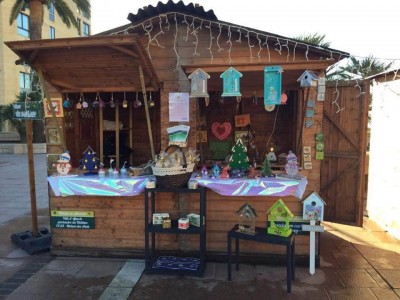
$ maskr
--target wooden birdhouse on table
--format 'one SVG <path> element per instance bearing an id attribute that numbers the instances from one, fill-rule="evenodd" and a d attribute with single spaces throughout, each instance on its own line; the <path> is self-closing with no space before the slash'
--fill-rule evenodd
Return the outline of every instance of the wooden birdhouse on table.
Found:
<path id="1" fill-rule="evenodd" d="M 267 233 L 282 236 L 287 237 L 293 232 L 289 225 L 290 220 L 294 217 L 293 213 L 289 209 L 280 198 L 267 212 L 267 222 L 269 225 L 267 229 Z M 283 226 L 275 222 L 277 221 L 283 221 L 285 222 Z"/>
<path id="2" fill-rule="evenodd" d="M 235 69 L 231 67 L 224 72 L 219 77 L 223 79 L 223 92 L 222 97 L 241 97 L 242 95 L 240 91 L 240 79 L 243 75 Z"/>
<path id="3" fill-rule="evenodd" d="M 313 86 L 315 87 L 317 86 L 319 77 L 313 72 L 309 70 L 307 70 L 303 72 L 303 73 L 298 79 L 297 81 L 300 82 L 300 86 L 303 87 L 309 87 Z"/>
<path id="4" fill-rule="evenodd" d="M 189 75 L 188 77 L 191 81 L 191 87 L 190 98 L 200 98 L 204 97 L 205 99 L 206 106 L 208 106 L 209 102 L 209 97 L 207 85 L 210 75 L 204 71 L 200 68 L 198 68 L 198 69 Z"/>
<path id="5" fill-rule="evenodd" d="M 236 212 L 239 217 L 238 230 L 236 231 L 243 233 L 255 235 L 255 220 L 257 216 L 257 215 L 254 208 L 250 205 L 246 203 Z"/>
<path id="6" fill-rule="evenodd" d="M 315 192 L 313 192 L 306 198 L 302 201 L 303 205 L 303 219 L 306 220 L 310 220 L 323 221 L 324 213 L 324 207 L 326 204 L 320 196 Z"/>

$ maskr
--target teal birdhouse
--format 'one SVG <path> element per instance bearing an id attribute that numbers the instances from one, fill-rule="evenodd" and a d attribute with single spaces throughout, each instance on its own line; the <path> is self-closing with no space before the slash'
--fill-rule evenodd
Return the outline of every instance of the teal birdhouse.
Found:
<path id="1" fill-rule="evenodd" d="M 191 81 L 191 89 L 190 96 L 191 98 L 202 97 L 209 97 L 207 86 L 208 79 L 210 78 L 210 75 L 201 69 L 199 67 L 198 69 L 189 75 L 188 77 Z"/>
<path id="2" fill-rule="evenodd" d="M 281 104 L 282 77 L 283 70 L 281 66 L 269 66 L 264 68 L 264 105 L 266 106 L 273 105 L 277 105 Z"/>
<path id="3" fill-rule="evenodd" d="M 235 69 L 232 67 L 231 67 L 219 76 L 223 79 L 223 92 L 222 97 L 240 97 L 242 96 L 240 90 L 240 79 L 243 75 Z"/>
<path id="4" fill-rule="evenodd" d="M 317 86 L 318 81 L 319 77 L 313 72 L 309 70 L 307 70 L 303 72 L 303 73 L 298 79 L 297 81 L 300 82 L 300 86 L 302 87 L 306 87 Z"/>

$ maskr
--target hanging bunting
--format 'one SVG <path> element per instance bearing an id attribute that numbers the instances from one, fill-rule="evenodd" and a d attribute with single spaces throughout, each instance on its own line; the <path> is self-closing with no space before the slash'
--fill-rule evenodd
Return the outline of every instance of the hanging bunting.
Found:
<path id="1" fill-rule="evenodd" d="M 264 106 L 278 105 L 281 104 L 281 98 L 282 74 L 283 70 L 281 66 L 269 66 L 264 68 Z"/>
<path id="2" fill-rule="evenodd" d="M 231 67 L 224 72 L 219 77 L 223 79 L 223 92 L 222 97 L 241 97 L 242 95 L 240 91 L 240 79 L 243 75 L 235 69 Z"/>

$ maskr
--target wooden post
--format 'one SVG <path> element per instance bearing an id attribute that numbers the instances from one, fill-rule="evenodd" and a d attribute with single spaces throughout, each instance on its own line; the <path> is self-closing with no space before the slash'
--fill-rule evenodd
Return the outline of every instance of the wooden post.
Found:
<path id="1" fill-rule="evenodd" d="M 119 100 L 116 100 L 115 107 L 115 117 L 116 127 L 115 134 L 116 152 L 116 168 L 119 169 L 120 169 L 120 130 L 119 126 L 120 122 L 119 105 Z"/>
<path id="2" fill-rule="evenodd" d="M 33 131 L 32 120 L 26 119 L 26 134 L 27 140 L 28 162 L 29 175 L 30 193 L 31 206 L 32 226 L 32 232 L 35 237 L 39 236 L 38 228 L 37 213 L 36 199 L 35 180 L 34 166 L 33 143 Z"/>
<path id="3" fill-rule="evenodd" d="M 310 231 L 310 248 L 309 267 L 309 271 L 311 275 L 314 275 L 315 273 L 315 231 Z M 313 219 L 309 221 L 311 226 L 315 225 L 315 220 Z"/>
<path id="4" fill-rule="evenodd" d="M 132 102 L 128 102 L 129 116 L 129 132 L 129 146 L 133 151 L 133 100 Z M 133 163 L 133 153 L 132 151 L 129 157 L 129 165 L 132 165 Z"/>
<path id="5" fill-rule="evenodd" d="M 155 158 L 154 145 L 153 141 L 151 125 L 148 106 L 147 100 L 146 89 L 144 79 L 143 71 L 141 66 L 139 63 L 139 70 L 141 85 L 143 93 L 144 99 L 145 111 L 146 115 L 146 119 L 148 131 L 149 138 L 151 150 L 152 157 L 152 161 Z"/>
<path id="6" fill-rule="evenodd" d="M 99 118 L 100 140 L 100 161 L 103 165 L 104 163 L 104 130 L 103 111 L 103 107 L 99 107 Z"/>

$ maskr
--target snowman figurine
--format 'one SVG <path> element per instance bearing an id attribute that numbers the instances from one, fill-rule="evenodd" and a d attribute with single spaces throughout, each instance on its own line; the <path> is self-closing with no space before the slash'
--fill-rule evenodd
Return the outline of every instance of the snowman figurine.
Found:
<path id="1" fill-rule="evenodd" d="M 56 167 L 57 171 L 59 175 L 67 175 L 68 173 L 72 168 L 71 164 L 70 163 L 70 158 L 69 151 L 65 151 L 67 152 L 61 154 L 59 157 L 59 160 L 52 166 Z"/>
<path id="2" fill-rule="evenodd" d="M 299 169 L 296 155 L 290 151 L 287 157 L 287 162 L 285 166 L 285 170 L 286 172 L 289 176 L 294 176 L 298 173 Z"/>

